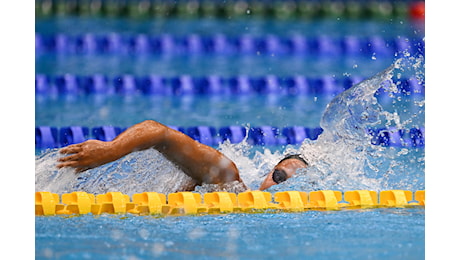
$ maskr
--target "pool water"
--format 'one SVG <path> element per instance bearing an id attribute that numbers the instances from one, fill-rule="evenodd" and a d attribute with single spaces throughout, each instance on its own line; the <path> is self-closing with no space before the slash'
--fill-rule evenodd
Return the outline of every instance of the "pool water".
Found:
<path id="1" fill-rule="evenodd" d="M 35 253 L 37 259 L 254 259 L 303 258 L 329 259 L 423 259 L 425 255 L 425 209 L 420 207 L 326 211 L 308 211 L 300 213 L 275 213 L 180 216 L 89 215 L 35 217 Z M 284 153 L 295 151 L 307 152 L 315 162 L 312 168 L 267 191 L 272 193 L 285 190 L 310 191 L 324 189 L 346 190 L 359 189 L 386 190 L 390 189 L 425 190 L 425 147 L 382 147 L 369 144 L 369 138 L 360 136 L 346 125 L 339 125 L 336 121 L 347 115 L 341 106 L 323 116 L 329 104 L 339 94 L 291 95 L 263 94 L 239 95 L 186 95 L 62 94 L 45 95 L 36 94 L 35 112 L 35 126 L 78 126 L 93 127 L 105 125 L 126 127 L 150 118 L 168 125 L 188 127 L 201 125 L 216 127 L 235 125 L 247 127 L 267 125 L 281 128 L 289 126 L 324 127 L 326 133 L 317 141 L 306 140 L 303 144 L 294 145 L 260 146 L 247 143 L 215 145 L 218 149 L 235 161 L 245 182 L 253 189 L 257 189 L 265 174 Z M 361 53 L 355 56 L 332 55 L 252 54 L 161 54 L 59 53 L 36 49 L 35 63 L 36 75 L 55 77 L 64 75 L 89 76 L 99 74 L 111 77 L 122 75 L 175 77 L 183 75 L 232 77 L 242 75 L 253 77 L 272 75 L 283 77 L 300 75 L 311 78 L 327 76 L 339 80 L 349 77 L 369 78 L 385 69 L 401 57 L 410 64 L 394 72 L 393 81 L 397 84 L 403 78 L 415 77 L 424 82 L 423 63 L 415 53 L 398 53 L 391 55 L 376 53 Z M 424 40 L 424 26 L 405 19 L 371 20 L 322 19 L 309 21 L 253 19 L 246 20 L 186 19 L 171 18 L 146 20 L 63 16 L 36 19 L 36 35 L 61 35 L 103 34 L 116 33 L 120 35 L 144 34 L 181 36 L 195 34 L 206 36 L 220 34 L 237 37 L 244 35 L 288 37 L 299 34 L 314 38 L 324 34 L 338 38 L 349 36 L 371 37 L 376 35 L 392 39 L 402 37 L 419 42 Z M 78 189 L 97 194 L 115 190 L 130 194 L 149 190 L 171 191 L 154 181 L 168 180 L 169 173 L 178 181 L 183 180 L 163 158 L 151 150 L 132 154 L 120 160 L 76 176 L 69 169 L 55 170 L 57 151 L 36 149 L 36 189 L 64 194 Z M 385 90 L 375 95 L 381 107 L 375 107 L 374 98 L 354 99 L 350 96 L 343 99 L 357 106 L 350 110 L 366 117 L 353 117 L 360 131 L 367 127 L 399 127 L 405 129 L 424 127 L 424 93 L 406 95 Z M 372 123 L 374 112 L 383 120 L 379 123 Z M 196 192 L 208 192 L 210 187 L 198 187 Z M 365 92 L 374 95 L 377 90 L 365 88 Z M 347 130 L 340 133 L 349 138 L 341 138 L 335 130 Z M 151 169 L 160 169 L 153 177 Z"/>
<path id="2" fill-rule="evenodd" d="M 36 255 L 38 259 L 187 259 L 304 259 L 310 257 L 317 259 L 424 259 L 424 232 L 425 212 L 423 208 L 390 208 L 384 209 L 325 211 L 309 211 L 301 213 L 251 214 L 238 214 L 168 217 L 103 215 L 99 216 L 87 215 L 72 217 L 36 217 Z"/>
<path id="3" fill-rule="evenodd" d="M 140 94 L 130 95 L 79 95 L 57 96 L 37 96 L 35 105 L 36 111 L 35 125 L 40 126 L 54 126 L 59 127 L 75 125 L 87 126 L 91 127 L 103 125 L 109 125 L 127 127 L 147 119 L 153 119 L 168 125 L 193 126 L 201 125 L 219 127 L 233 125 L 244 125 L 249 124 L 253 126 L 268 125 L 282 127 L 297 125 L 309 127 L 318 127 L 323 111 L 334 96 L 320 93 L 313 96 L 307 95 L 278 95 L 274 94 L 258 95 L 147 95 Z M 383 93 L 377 96 L 385 110 L 390 112 L 403 111 L 399 115 L 406 128 L 424 126 L 424 110 L 419 109 L 424 106 L 424 95 L 406 95 L 400 94 L 395 98 L 389 98 Z M 194 113 L 187 113 L 193 109 Z"/>

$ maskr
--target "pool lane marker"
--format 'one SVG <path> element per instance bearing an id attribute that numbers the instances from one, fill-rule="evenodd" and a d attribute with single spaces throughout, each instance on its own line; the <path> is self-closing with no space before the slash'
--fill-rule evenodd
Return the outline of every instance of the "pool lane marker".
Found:
<path id="1" fill-rule="evenodd" d="M 75 214 L 80 215 L 92 213 L 93 215 L 108 214 L 162 215 L 189 215 L 235 213 L 253 213 L 302 212 L 308 210 L 331 210 L 389 207 L 402 207 L 425 206 L 425 190 L 419 190 L 415 192 L 404 190 L 389 190 L 380 192 L 365 190 L 344 191 L 321 190 L 307 193 L 302 191 L 288 191 L 278 192 L 273 195 L 269 192 L 257 191 L 248 191 L 237 194 L 226 192 L 215 192 L 202 194 L 193 192 L 180 192 L 168 194 L 167 199 L 165 194 L 153 192 L 146 192 L 135 194 L 131 198 L 127 195 L 120 192 L 112 192 L 96 195 L 79 191 L 60 195 L 58 194 L 44 191 L 35 193 L 35 216 L 69 215 Z"/>
<path id="2" fill-rule="evenodd" d="M 188 1 L 167 1 L 145 0 L 121 1 L 105 1 L 87 0 L 65 1 L 36 0 L 35 14 L 37 18 L 70 16 L 126 18 L 131 19 L 141 19 L 173 17 L 184 19 L 199 18 L 241 19 L 264 18 L 284 21 L 288 19 L 308 20 L 326 18 L 373 19 L 377 20 L 395 18 L 407 18 L 423 20 L 425 16 L 425 8 L 424 1 L 351 1 L 342 0 L 332 1 L 275 1 L 253 0 L 225 1 L 196 1 L 191 6 Z"/>

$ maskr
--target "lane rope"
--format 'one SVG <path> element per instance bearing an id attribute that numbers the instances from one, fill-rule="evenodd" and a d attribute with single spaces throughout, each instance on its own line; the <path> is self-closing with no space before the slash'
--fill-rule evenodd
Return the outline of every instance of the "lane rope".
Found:
<path id="1" fill-rule="evenodd" d="M 388 190 L 379 192 L 366 190 L 341 191 L 325 190 L 307 192 L 301 191 L 290 191 L 278 192 L 273 195 L 269 192 L 257 191 L 248 191 L 236 194 L 227 192 L 215 192 L 202 194 L 191 192 L 181 192 L 166 194 L 151 192 L 146 192 L 135 194 L 131 197 L 120 192 L 112 192 L 96 195 L 79 191 L 60 195 L 55 193 L 47 192 L 35 192 L 35 216 L 44 216 L 80 214 L 91 214 L 95 215 L 110 214 L 165 215 L 215 214 L 228 213 L 253 213 L 302 212 L 308 210 L 332 210 L 389 207 L 404 207 L 425 206 L 425 190 L 418 190 L 414 192 L 406 190 Z"/>
<path id="2" fill-rule="evenodd" d="M 233 125 L 220 127 L 206 126 L 193 126 L 189 127 L 175 126 L 168 126 L 186 134 L 195 140 L 207 145 L 216 146 L 225 141 L 232 143 L 241 143 L 247 137 L 247 142 L 252 145 L 270 146 L 295 145 L 301 144 L 305 139 L 316 140 L 323 131 L 323 129 L 319 127 L 289 126 L 281 128 L 274 126 L 257 126 L 247 129 L 242 126 Z M 94 139 L 104 141 L 111 141 L 127 127 L 107 126 L 90 127 L 84 126 L 69 126 L 60 128 L 49 126 L 37 126 L 35 129 L 35 145 L 36 149 L 49 149 L 63 147 L 71 144 L 80 143 L 90 139 Z M 425 144 L 425 127 L 405 129 L 399 129 L 394 127 L 386 128 L 368 129 L 368 133 L 371 138 L 370 142 L 374 145 L 379 145 L 387 147 L 424 148 Z"/>
<path id="3" fill-rule="evenodd" d="M 138 55 L 154 54 L 159 55 L 253 55 L 279 56 L 294 55 L 298 56 L 365 57 L 394 58 L 395 55 L 415 55 L 424 53 L 425 44 L 423 39 L 402 37 L 386 38 L 378 35 L 366 37 L 348 35 L 340 37 L 333 37 L 324 35 L 310 37 L 298 34 L 287 36 L 280 36 L 271 34 L 262 36 L 255 36 L 250 34 L 234 36 L 221 34 L 211 35 L 205 35 L 191 34 L 183 36 L 166 34 L 159 35 L 114 33 L 104 34 L 89 33 L 76 35 L 60 34 L 45 34 L 35 33 L 35 50 L 38 55 L 44 53 L 97 55 L 95 54 Z"/>
<path id="4" fill-rule="evenodd" d="M 180 75 L 176 76 L 140 75 L 125 74 L 116 76 L 108 76 L 99 74 L 89 75 L 79 75 L 71 74 L 57 75 L 35 74 L 35 96 L 52 97 L 58 95 L 74 96 L 95 94 L 100 95 L 148 95 L 171 96 L 194 95 L 230 95 L 275 94 L 279 96 L 298 96 L 337 95 L 365 79 L 357 76 L 343 77 L 327 76 L 309 77 L 298 75 L 277 76 L 273 75 L 257 76 L 238 75 L 225 77 L 216 75 L 202 76 Z M 390 93 L 382 88 L 377 92 L 382 98 L 391 95 L 414 96 L 425 96 L 425 81 L 421 82 L 414 77 L 397 79 L 396 93 Z"/>
<path id="5" fill-rule="evenodd" d="M 408 18 L 419 19 L 424 18 L 424 1 L 405 0 L 401 1 L 386 0 L 382 1 L 340 0 L 328 1 L 302 0 L 273 1 L 255 0 L 222 1 L 202 0 L 187 1 L 157 0 L 110 1 L 98 0 L 75 0 L 71 1 L 55 0 L 37 0 L 35 12 L 37 17 L 63 16 L 121 17 L 136 19 L 177 17 L 182 18 L 219 18 L 224 19 L 247 18 L 266 18 L 283 20 L 292 19 L 346 18 L 353 19 L 373 19 Z"/>

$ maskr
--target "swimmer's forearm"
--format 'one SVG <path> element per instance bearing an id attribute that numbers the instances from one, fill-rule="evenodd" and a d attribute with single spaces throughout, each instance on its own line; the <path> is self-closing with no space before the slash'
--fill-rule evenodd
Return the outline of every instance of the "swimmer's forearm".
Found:
<path id="1" fill-rule="evenodd" d="M 146 121 L 129 128 L 118 136 L 112 141 L 107 142 L 96 140 L 88 140 L 82 143 L 72 145 L 62 148 L 60 153 L 68 155 L 57 160 L 60 162 L 57 166 L 58 168 L 67 167 L 74 167 L 79 172 L 105 164 L 116 160 L 132 152 L 146 149 L 157 145 L 163 142 L 164 136 L 167 131 L 167 127 L 153 121 Z"/>
<path id="2" fill-rule="evenodd" d="M 144 150 L 159 145 L 164 139 L 167 129 L 167 127 L 161 124 L 150 120 L 148 120 L 135 125 L 134 125 L 123 132 L 114 139 L 110 144 L 115 154 L 113 154 L 119 158 L 132 152 Z"/>

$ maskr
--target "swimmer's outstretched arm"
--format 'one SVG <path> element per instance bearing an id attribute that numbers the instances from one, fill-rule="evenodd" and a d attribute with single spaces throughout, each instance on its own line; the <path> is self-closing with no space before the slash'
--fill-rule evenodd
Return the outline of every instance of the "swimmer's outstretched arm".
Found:
<path id="1" fill-rule="evenodd" d="M 236 181 L 242 182 L 236 165 L 229 159 L 217 150 L 196 141 L 184 134 L 152 120 L 148 120 L 128 128 L 112 141 L 106 142 L 95 140 L 89 140 L 79 144 L 71 145 L 61 149 L 60 153 L 69 155 L 59 159 L 58 168 L 67 167 L 74 167 L 78 173 L 116 160 L 132 152 L 153 148 L 157 150 L 161 153 L 169 160 L 174 163 L 199 184 L 205 183 L 214 184 L 221 184 Z"/>

